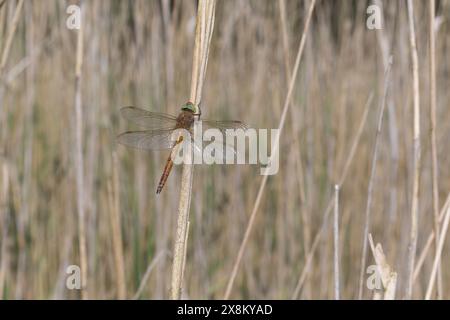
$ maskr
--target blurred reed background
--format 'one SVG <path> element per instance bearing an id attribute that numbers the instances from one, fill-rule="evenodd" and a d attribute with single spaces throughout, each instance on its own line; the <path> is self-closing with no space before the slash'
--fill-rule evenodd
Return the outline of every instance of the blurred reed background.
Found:
<path id="1" fill-rule="evenodd" d="M 390 53 L 393 60 L 378 148 L 370 211 L 370 234 L 382 245 L 388 263 L 398 274 L 396 298 L 407 296 L 407 270 L 414 171 L 413 150 L 413 87 L 407 5 L 405 1 L 383 1 L 385 22 L 382 30 L 368 30 L 366 9 L 373 1 L 317 1 L 286 125 L 280 140 L 280 173 L 269 178 L 230 298 L 334 299 L 332 219 L 324 220 L 324 213 L 332 200 L 354 141 L 358 141 L 347 175 L 340 188 L 339 206 L 340 226 L 340 297 L 358 299 L 364 226 L 379 108 L 384 94 L 384 72 Z M 159 299 L 169 297 L 171 263 L 181 171 L 176 167 L 161 195 L 154 194 L 168 152 L 140 152 L 117 145 L 114 137 L 129 127 L 119 116 L 120 107 L 129 105 L 176 114 L 189 95 L 196 8 L 196 1 L 107 1 L 84 1 L 83 6 L 83 61 L 80 78 L 81 110 L 82 184 L 85 221 L 87 272 L 86 296 L 95 299 L 124 298 Z M 0 11 L 0 254 L 0 297 L 7 299 L 78 299 L 81 291 L 66 289 L 66 266 L 80 264 L 76 182 L 76 144 L 75 71 L 78 31 L 66 28 L 67 7 L 77 1 L 2 0 Z M 277 128 L 309 1 L 218 0 L 202 106 L 203 115 L 208 118 L 243 120 L 252 128 Z M 195 166 L 183 298 L 222 298 L 262 179 L 257 165 L 221 166 Z M 413 1 L 420 82 L 421 161 L 416 266 L 420 266 L 413 287 L 413 298 L 424 298 L 435 256 L 434 241 L 427 241 L 434 229 L 430 132 L 429 10 L 427 1 Z M 436 1 L 436 132 L 439 208 L 440 212 L 450 191 L 450 1 Z M 442 298 L 450 298 L 448 238 L 442 254 L 442 271 L 438 282 Z M 324 233 L 312 252 L 313 240 L 324 225 Z M 375 264 L 369 248 L 366 265 Z M 313 253 L 310 268 L 305 270 L 307 256 Z M 366 122 L 364 108 L 372 92 Z M 364 285 L 363 299 L 373 295 Z M 303 272 L 305 280 L 297 286 Z"/>

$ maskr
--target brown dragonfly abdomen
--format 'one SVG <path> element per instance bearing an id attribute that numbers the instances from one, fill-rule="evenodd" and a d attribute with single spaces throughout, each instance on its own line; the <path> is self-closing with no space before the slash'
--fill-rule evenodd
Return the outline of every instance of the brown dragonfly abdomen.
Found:
<path id="1" fill-rule="evenodd" d="M 159 194 L 162 190 L 167 181 L 169 175 L 173 166 L 172 154 L 176 147 L 182 142 L 184 136 L 180 136 L 177 141 L 175 145 L 172 149 L 171 153 L 170 153 L 168 158 L 163 172 L 158 185 L 156 193 Z"/>

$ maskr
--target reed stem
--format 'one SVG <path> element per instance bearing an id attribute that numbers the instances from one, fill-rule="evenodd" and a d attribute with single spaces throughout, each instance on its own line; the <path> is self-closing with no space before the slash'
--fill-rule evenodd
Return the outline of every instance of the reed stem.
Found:
<path id="1" fill-rule="evenodd" d="M 414 157 L 412 198 L 411 209 L 411 224 L 409 244 L 409 253 L 407 271 L 408 278 L 405 295 L 406 299 L 412 299 L 413 283 L 413 279 L 415 259 L 417 245 L 418 223 L 419 197 L 420 175 L 421 155 L 420 132 L 420 105 L 419 86 L 418 55 L 417 51 L 415 30 L 414 23 L 414 10 L 412 0 L 408 0 L 407 4 L 408 10 L 408 16 L 410 36 L 410 44 L 412 65 L 413 77 L 413 145 Z"/>
<path id="2" fill-rule="evenodd" d="M 192 152 L 186 152 L 183 167 L 176 233 L 175 237 L 174 254 L 172 269 L 171 294 L 171 298 L 175 300 L 180 299 L 186 260 L 187 243 L 189 228 L 189 214 L 193 177 Z M 209 47 L 212 35 L 214 25 L 215 9 L 216 0 L 199 0 L 196 23 L 193 63 L 192 72 L 190 101 L 198 108 L 201 101 L 202 91 L 208 59 Z"/>
<path id="3" fill-rule="evenodd" d="M 377 130 L 375 137 L 375 142 L 373 150 L 371 166 L 371 171 L 368 186 L 366 207 L 365 216 L 362 252 L 361 259 L 361 264 L 359 284 L 358 297 L 361 300 L 363 296 L 363 292 L 364 276 L 366 272 L 366 262 L 368 247 L 368 238 L 371 222 L 371 209 L 373 198 L 374 178 L 375 180 L 380 138 L 383 121 L 389 83 L 389 79 L 392 62 L 392 55 L 388 62 L 385 72 L 383 97 L 380 104 L 378 116 Z"/>
<path id="4" fill-rule="evenodd" d="M 438 244 L 440 224 L 439 223 L 439 201 L 438 178 L 437 142 L 436 141 L 436 67 L 435 44 L 434 19 L 435 11 L 435 0 L 429 0 L 429 34 L 430 84 L 430 135 L 432 163 L 432 187 L 433 207 L 434 227 L 434 231 L 436 235 L 435 240 L 435 248 L 436 256 L 438 253 Z M 442 278 L 441 265 L 439 261 L 437 269 L 437 298 L 442 300 Z"/>
<path id="5" fill-rule="evenodd" d="M 88 299 L 87 284 L 87 271 L 88 265 L 87 260 L 86 237 L 85 199 L 84 192 L 84 178 L 83 143 L 83 121 L 82 98 L 81 94 L 82 78 L 83 52 L 83 34 L 84 30 L 82 23 L 77 35 L 75 78 L 75 99 L 74 103 L 75 113 L 75 148 L 74 152 L 75 158 L 75 166 L 77 203 L 78 225 L 79 254 L 81 274 L 81 282 L 82 286 L 81 295 L 82 299 Z M 80 0 L 81 18 L 82 20 L 83 10 L 83 2 Z"/>

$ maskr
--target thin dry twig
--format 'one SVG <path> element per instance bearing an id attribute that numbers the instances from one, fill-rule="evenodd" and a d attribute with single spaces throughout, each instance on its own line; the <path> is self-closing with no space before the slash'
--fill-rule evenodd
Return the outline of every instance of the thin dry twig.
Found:
<path id="1" fill-rule="evenodd" d="M 431 296 L 433 289 L 438 268 L 442 254 L 443 247 L 445 242 L 445 240 L 447 233 L 448 227 L 450 220 L 450 205 L 447 209 L 447 213 L 446 213 L 442 228 L 442 233 L 441 231 L 435 258 L 433 264 L 432 272 L 431 273 L 426 294 L 425 299 L 428 300 L 432 297 Z"/>
<path id="2" fill-rule="evenodd" d="M 366 208 L 365 216 L 362 253 L 361 258 L 361 265 L 359 282 L 358 299 L 362 299 L 363 292 L 364 276 L 366 271 L 367 247 L 368 236 L 370 227 L 371 217 L 371 211 L 372 197 L 377 164 L 379 146 L 382 126 L 384 117 L 384 113 L 389 83 L 390 72 L 392 64 L 392 55 L 388 62 L 385 72 L 383 97 L 379 108 L 377 128 L 374 145 L 371 166 L 371 172 L 369 180 L 368 189 Z"/>
<path id="3" fill-rule="evenodd" d="M 415 282 L 420 272 L 426 257 L 435 238 L 435 234 L 432 230 L 421 253 L 415 267 L 414 272 L 413 279 Z M 443 220 L 447 209 L 450 205 L 450 193 L 449 193 L 445 202 L 440 212 L 439 217 L 439 225 Z"/>
<path id="4" fill-rule="evenodd" d="M 171 295 L 171 299 L 180 299 L 182 286 L 188 235 L 189 215 L 193 173 L 192 156 L 192 152 L 186 152 L 183 168 L 179 204 L 177 226 L 174 250 L 174 256 L 172 270 Z M 202 91 L 208 59 L 209 47 L 212 35 L 214 25 L 215 5 L 215 0 L 200 0 L 198 4 L 193 62 L 190 100 L 197 108 L 201 101 Z"/>
<path id="5" fill-rule="evenodd" d="M 304 29 L 300 42 L 298 51 L 292 74 L 290 80 L 288 92 L 284 104 L 283 110 L 278 127 L 279 129 L 275 140 L 276 142 L 272 152 L 274 153 L 278 152 L 279 144 L 279 138 L 283 129 L 294 86 L 300 62 L 306 39 L 312 14 L 315 4 L 315 0 L 312 1 L 308 11 L 307 17 L 305 22 Z M 252 212 L 242 241 L 229 279 L 224 297 L 225 300 L 229 299 L 234 281 L 244 253 L 245 248 L 249 238 L 252 229 L 262 196 L 267 181 L 268 175 L 264 175 L 262 180 Z"/>
<path id="6" fill-rule="evenodd" d="M 142 279 L 138 289 L 132 299 L 135 300 L 139 299 L 139 298 L 143 291 L 147 282 L 151 272 L 160 260 L 165 257 L 168 253 L 166 250 L 160 252 L 153 258 L 151 262 L 147 268 L 145 273 Z"/>

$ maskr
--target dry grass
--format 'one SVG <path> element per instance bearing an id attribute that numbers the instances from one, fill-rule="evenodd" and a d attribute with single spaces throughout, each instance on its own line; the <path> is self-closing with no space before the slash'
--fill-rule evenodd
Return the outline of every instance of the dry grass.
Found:
<path id="1" fill-rule="evenodd" d="M 222 298 L 235 268 L 229 298 L 355 299 L 359 297 L 362 252 L 369 233 L 381 246 L 372 248 L 377 262 L 367 249 L 366 266 L 386 263 L 396 274 L 395 289 L 381 292 L 387 297 L 450 298 L 450 282 L 447 227 L 449 219 L 450 163 L 448 138 L 450 134 L 450 59 L 450 0 L 437 1 L 433 20 L 428 2 L 414 1 L 414 36 L 411 31 L 411 16 L 405 1 L 384 1 L 384 30 L 368 30 L 365 24 L 367 3 L 363 1 L 316 1 L 297 76 L 292 73 L 311 1 L 282 0 L 278 1 L 218 1 L 202 99 L 204 118 L 241 119 L 254 128 L 277 128 L 284 113 L 286 119 L 280 139 L 280 172 L 265 181 L 264 192 L 258 197 L 262 179 L 257 166 L 196 166 L 189 203 L 189 226 L 182 284 L 184 298 Z M 66 7 L 75 1 L 9 1 L 3 2 L 0 14 L 0 295 L 6 299 L 80 299 L 82 292 L 65 288 L 67 265 L 83 265 L 87 283 L 83 294 L 93 299 L 118 298 L 162 299 L 170 297 L 179 194 L 182 170 L 176 167 L 160 197 L 153 194 L 168 154 L 138 152 L 115 145 L 115 136 L 126 128 L 118 115 L 121 106 L 132 105 L 175 114 L 190 97 L 197 1 L 83 1 L 83 41 L 79 43 L 80 31 L 66 29 Z M 385 72 L 390 55 L 393 59 L 388 90 L 384 98 Z M 257 212 L 240 257 L 236 262 L 252 212 Z M 334 219 L 335 185 L 339 186 L 338 226 Z M 385 97 L 385 118 L 378 131 L 379 109 Z M 363 285 L 361 298 L 372 298 L 373 293 Z M 366 224 L 366 212 L 370 212 L 370 223 Z M 378 140 L 377 158 L 372 158 Z M 292 80 L 291 97 L 286 97 Z"/>

